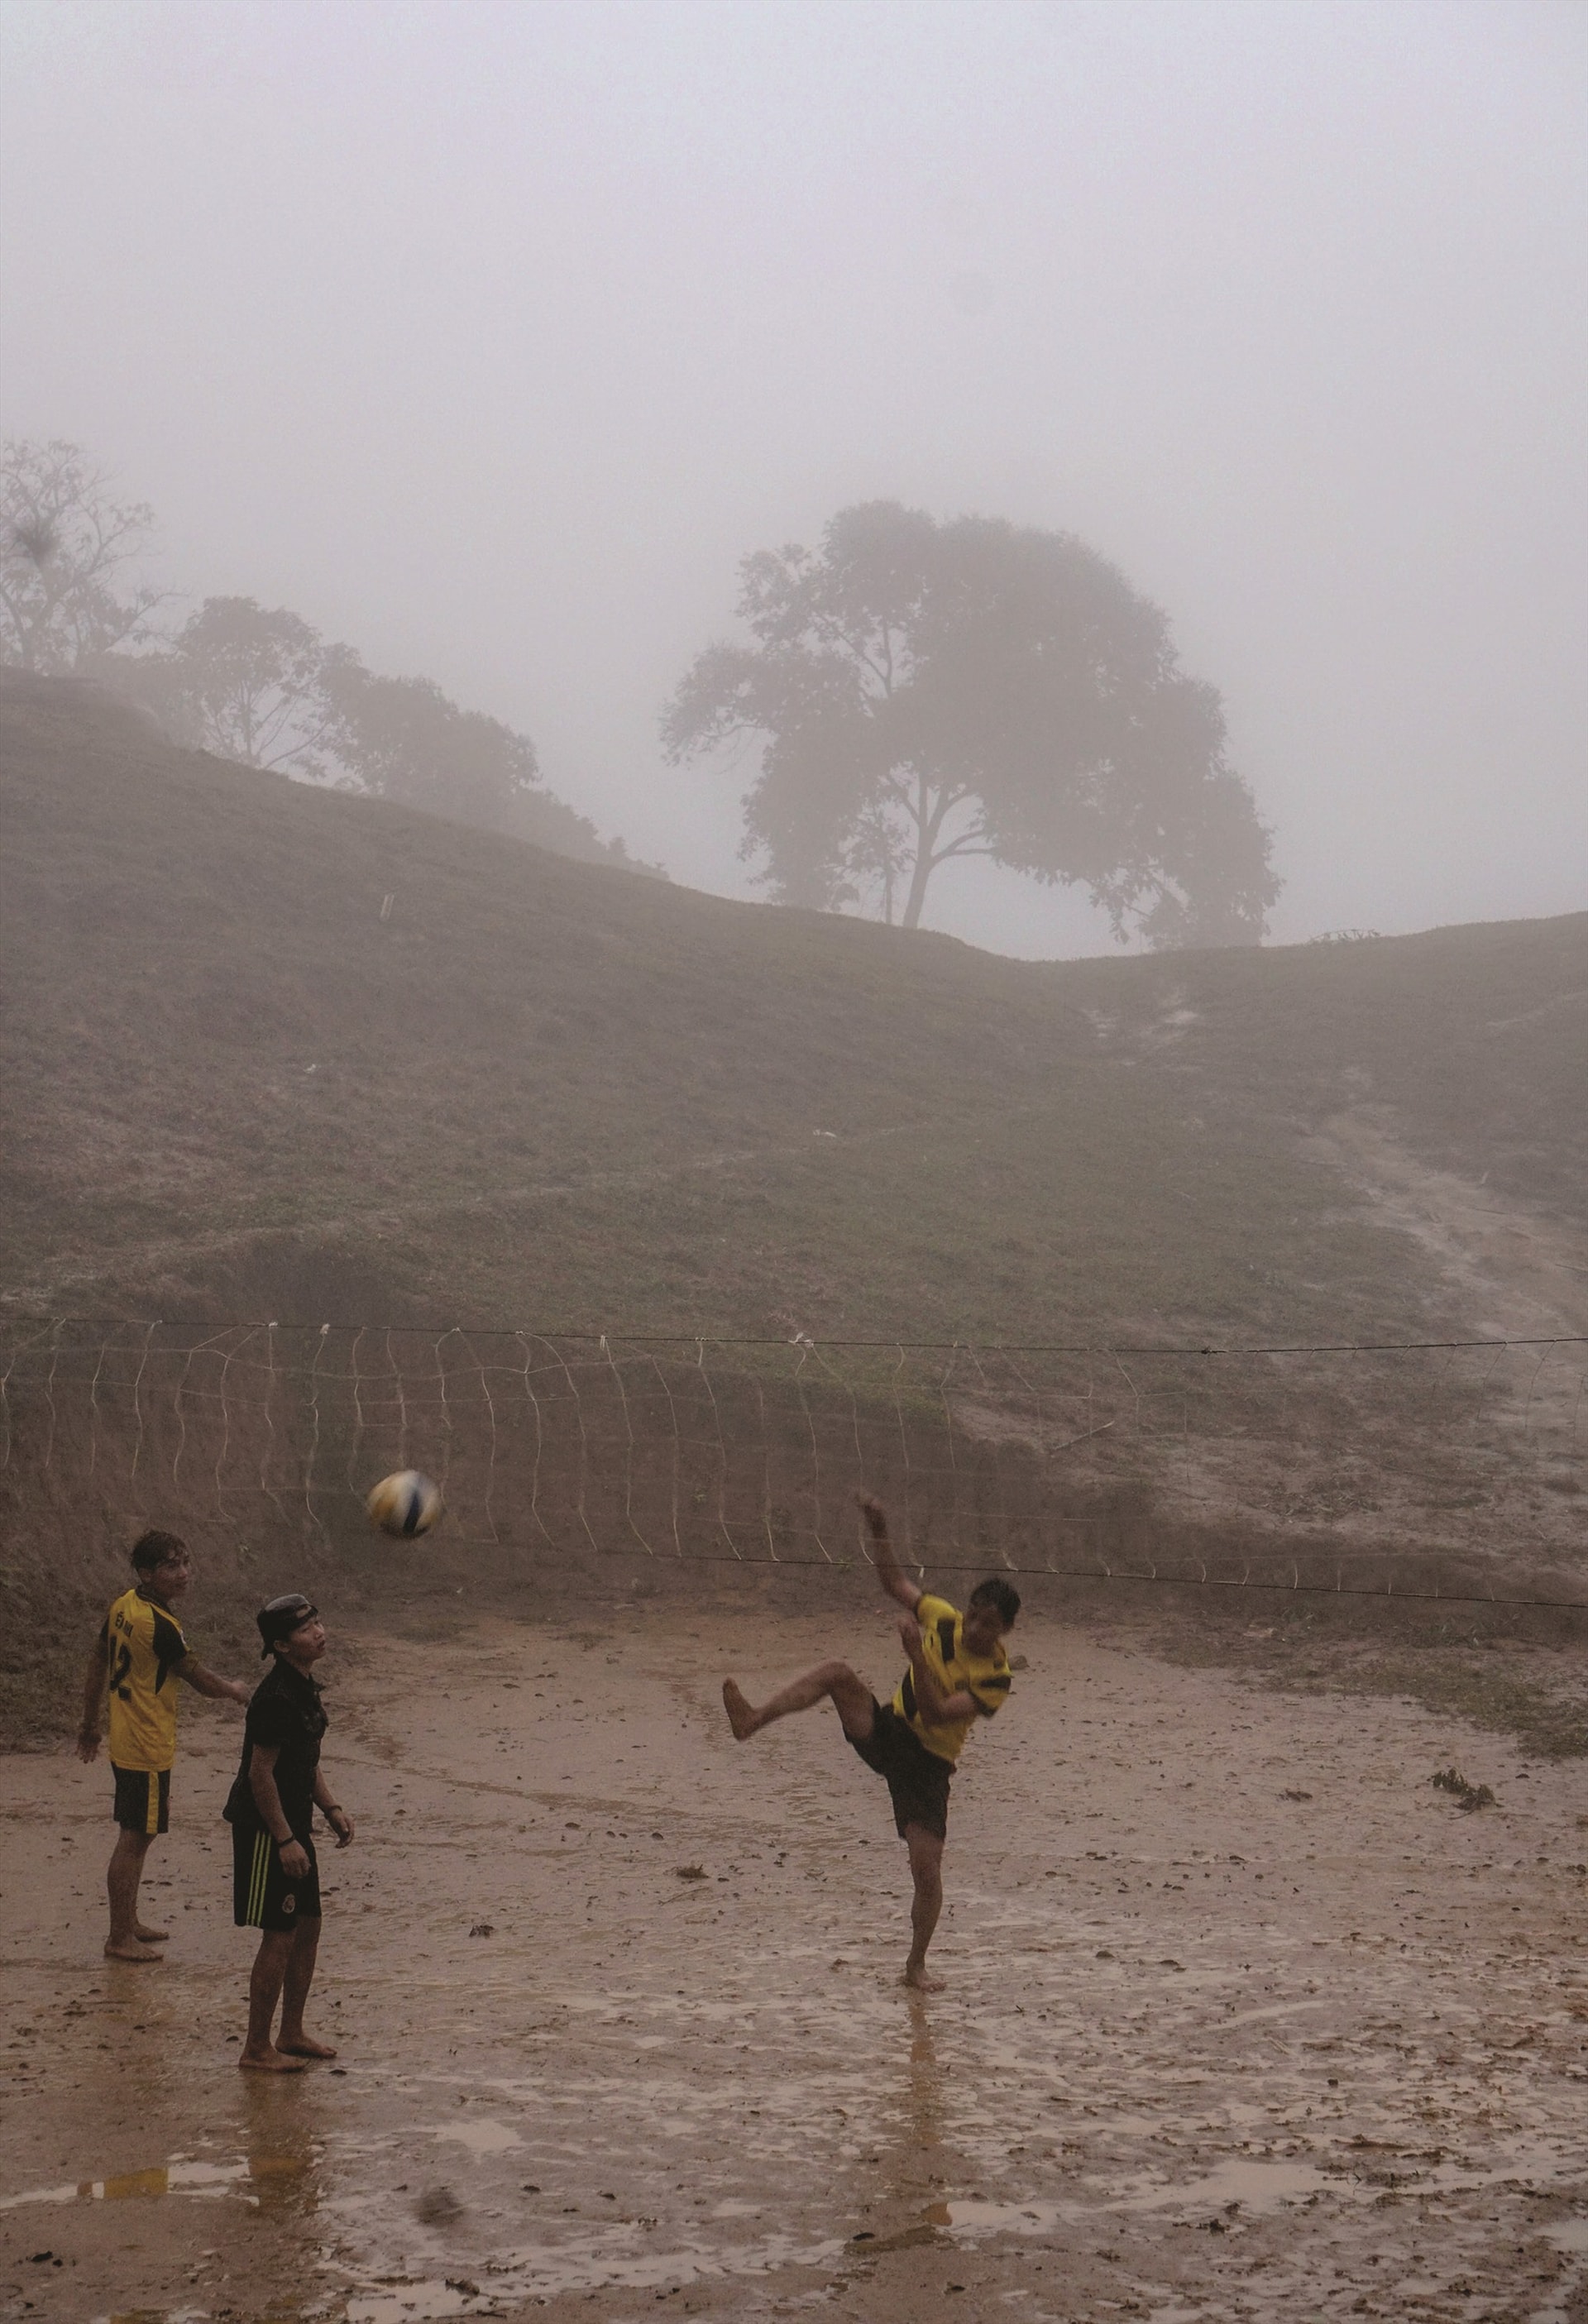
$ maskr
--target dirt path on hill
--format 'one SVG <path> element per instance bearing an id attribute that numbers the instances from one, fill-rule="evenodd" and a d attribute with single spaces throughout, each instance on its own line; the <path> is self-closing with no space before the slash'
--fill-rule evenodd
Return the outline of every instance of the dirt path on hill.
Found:
<path id="1" fill-rule="evenodd" d="M 1503 1200 L 1485 1186 L 1419 1163 L 1366 1109 L 1334 1116 L 1308 1146 L 1340 1171 L 1367 1197 L 1380 1221 L 1412 1236 L 1436 1263 L 1468 1310 L 1474 1336 L 1525 1340 L 1588 1333 L 1588 1234 Z"/>
<path id="2" fill-rule="evenodd" d="M 836 1649 L 885 1683 L 899 1655 L 886 1621 L 621 1611 L 578 1629 L 500 1619 L 446 1642 L 365 1640 L 328 1656 L 328 1769 L 361 1828 L 355 1850 L 330 1856 L 318 2023 L 341 2044 L 337 2067 L 271 2085 L 234 2070 L 249 1941 L 230 1925 L 228 1858 L 217 1812 L 235 1761 L 235 1717 L 204 1704 L 191 1719 L 148 1899 L 175 1928 L 168 1965 L 134 1970 L 99 1956 L 107 1778 L 60 1755 L 4 1764 L 7 2061 L 17 2097 L 0 2140 L 0 2315 L 34 2324 L 117 2318 L 417 2324 L 432 2318 L 773 2318 L 808 2309 L 867 2324 L 1149 2318 L 1159 2324 L 1371 2316 L 1568 2324 L 1588 2317 L 1588 1985 L 1580 1954 L 1588 1854 L 1588 1762 L 1525 1763 L 1512 1746 L 1400 1702 L 1284 1694 L 1032 1623 L 1010 1710 L 974 1741 L 954 1801 L 938 1997 L 912 1999 L 895 1982 L 906 1937 L 904 1868 L 882 1796 L 824 1712 L 734 1747 L 716 1695 L 725 1668 L 753 1691 Z M 1499 1803 L 1465 1814 L 1429 1778 L 1454 1759 Z"/>

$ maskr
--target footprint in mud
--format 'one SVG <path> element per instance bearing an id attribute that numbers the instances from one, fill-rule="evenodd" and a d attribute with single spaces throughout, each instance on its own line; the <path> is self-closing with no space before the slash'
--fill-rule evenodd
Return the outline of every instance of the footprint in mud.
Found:
<path id="1" fill-rule="evenodd" d="M 431 2227 L 451 2225 L 463 2218 L 466 2207 L 448 2186 L 440 2185 L 425 2190 L 417 2200 L 414 2206 L 415 2215 L 421 2224 Z"/>

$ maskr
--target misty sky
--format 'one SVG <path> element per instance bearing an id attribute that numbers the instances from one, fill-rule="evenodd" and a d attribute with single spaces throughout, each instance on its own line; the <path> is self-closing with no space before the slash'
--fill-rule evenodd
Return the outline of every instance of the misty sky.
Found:
<path id="1" fill-rule="evenodd" d="M 1577 0 L 649 0 L 649 4 L 5 1 L 2 422 L 8 433 L 77 438 L 160 512 L 167 582 L 291 605 L 387 671 L 420 672 L 535 736 L 551 787 L 680 880 L 748 893 L 736 854 L 740 774 L 668 770 L 655 742 L 658 707 L 699 645 L 728 630 L 741 554 L 817 533 L 836 507 L 873 496 L 1078 531 L 1168 609 L 1186 666 L 1223 690 L 1236 761 L 1278 834 L 1278 938 L 1556 911 L 1588 905 L 1588 9 Z M 972 863 L 937 876 L 927 921 L 1004 950 L 1057 954 L 1110 948 L 1105 924 L 1078 899 Z"/>

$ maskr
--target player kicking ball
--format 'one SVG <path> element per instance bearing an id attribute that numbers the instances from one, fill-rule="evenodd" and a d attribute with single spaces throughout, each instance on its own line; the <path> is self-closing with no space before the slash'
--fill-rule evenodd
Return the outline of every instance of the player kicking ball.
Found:
<path id="1" fill-rule="evenodd" d="M 898 1832 L 907 1845 L 913 1884 L 912 1941 L 903 1976 L 905 1985 L 922 1991 L 937 1989 L 926 1972 L 926 1957 L 942 1907 L 941 1867 L 952 1774 L 966 1736 L 976 1719 L 992 1716 L 1007 1698 L 1011 1676 L 1002 1640 L 1015 1622 L 1021 1600 L 1013 1588 L 1000 1577 L 984 1580 L 974 1589 L 963 1617 L 947 1600 L 918 1589 L 901 1571 L 889 1539 L 885 1512 L 873 1496 L 856 1495 L 873 1543 L 875 1570 L 883 1589 L 907 1610 L 898 1627 L 909 1665 L 889 1705 L 881 1704 L 847 1664 L 836 1660 L 820 1664 L 755 1709 L 731 1678 L 724 1682 L 723 1699 L 734 1734 L 742 1742 L 774 1721 L 831 1699 L 847 1738 L 863 1761 L 888 1783 Z"/>
<path id="2" fill-rule="evenodd" d="M 315 1969 L 321 1923 L 321 1905 L 311 1812 L 318 1804 L 342 1849 L 354 1840 L 353 1821 L 332 1797 L 319 1762 L 328 1720 L 311 1669 L 325 1649 L 328 1636 L 311 1600 L 296 1591 L 272 1600 L 256 1616 L 264 1653 L 275 1661 L 249 1702 L 241 1764 L 223 1812 L 233 1828 L 235 1922 L 262 1931 L 250 1979 L 248 2032 L 238 2062 L 242 2069 L 277 2072 L 300 2072 L 309 2060 L 329 2060 L 337 2052 L 307 2034 L 303 2015 Z M 280 2032 L 272 2043 L 272 2029 L 278 1999 L 282 2010 Z"/>

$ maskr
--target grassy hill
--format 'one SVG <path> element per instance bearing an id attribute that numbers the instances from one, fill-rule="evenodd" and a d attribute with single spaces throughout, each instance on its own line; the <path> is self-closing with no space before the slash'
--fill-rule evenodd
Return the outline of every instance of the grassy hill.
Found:
<path id="1" fill-rule="evenodd" d="M 1583 1106 L 1588 917 L 1281 951 L 1030 965 L 859 921 L 726 902 L 171 749 L 122 707 L 85 689 L 9 678 L 0 694 L 5 858 L 6 1296 L 28 1310 L 493 1322 L 611 1330 L 1038 1341 L 1076 1335 L 1418 1336 L 1458 1320 L 1457 1287 L 1309 1137 L 1343 1114 L 1367 1120 L 1419 1165 L 1486 1183 L 1493 1197 L 1580 1222 L 1588 1153 Z"/>
<path id="2" fill-rule="evenodd" d="M 276 1321 L 342 1361 L 359 1324 L 516 1326 L 527 1332 L 936 1342 L 1347 1342 L 1588 1332 L 1588 916 L 1281 950 L 1036 964 L 859 921 L 729 902 L 174 749 L 126 706 L 88 688 L 0 674 L 6 1107 L 0 1320 L 8 1625 L 0 1687 L 25 1734 L 64 1716 L 67 1635 L 110 1585 L 129 1526 L 160 1517 L 207 1545 L 213 1617 L 236 1624 L 262 1587 L 312 1572 L 327 1603 L 353 1606 L 379 1573 L 351 1491 L 309 1508 L 304 1431 L 342 1427 L 326 1399 L 217 1425 L 257 1489 L 223 1507 L 216 1442 L 183 1438 L 186 1359 L 165 1365 L 162 1445 L 138 1332 L 101 1377 L 91 1344 L 113 1318 Z M 909 1424 L 990 1546 L 983 1512 L 1117 1560 L 1273 1557 L 1367 1575 L 1487 1590 L 1497 1570 L 1574 1590 L 1583 1566 L 1580 1370 L 1357 1364 L 1160 1377 L 1148 1426 L 1134 1376 L 1109 1374 L 1118 1428 L 1082 1439 L 1100 1375 L 1059 1381 L 1042 1407 L 1004 1388 L 936 1398 L 923 1352 Z M 942 1511 L 891 1471 L 891 1367 L 872 1364 L 866 1471 L 928 1531 Z M 794 1460 L 785 1498 L 797 1517 L 808 1496 L 788 1394 L 734 1489 L 772 1505 L 771 1458 Z M 487 1585 L 472 1541 L 404 1581 L 448 1607 Z M 86 1317 L 92 1377 L 69 1380 L 31 1317 Z M 830 1536 L 855 1466 L 841 1443 L 823 1471 Z M 532 1527 L 522 1513 L 496 1579 L 516 1588 Z M 495 1517 L 523 1486 L 528 1451 L 502 1458 Z M 1281 1639 L 1351 1611 L 1299 1600 Z M 614 1546 L 628 1539 L 628 1487 L 605 1479 Z M 702 1471 L 684 1514 L 704 1525 L 723 1489 Z M 481 1502 L 460 1443 L 448 1502 Z M 336 1476 L 353 1480 L 356 1452 L 327 1440 Z M 757 1410 L 777 1350 L 743 1392 Z"/>

